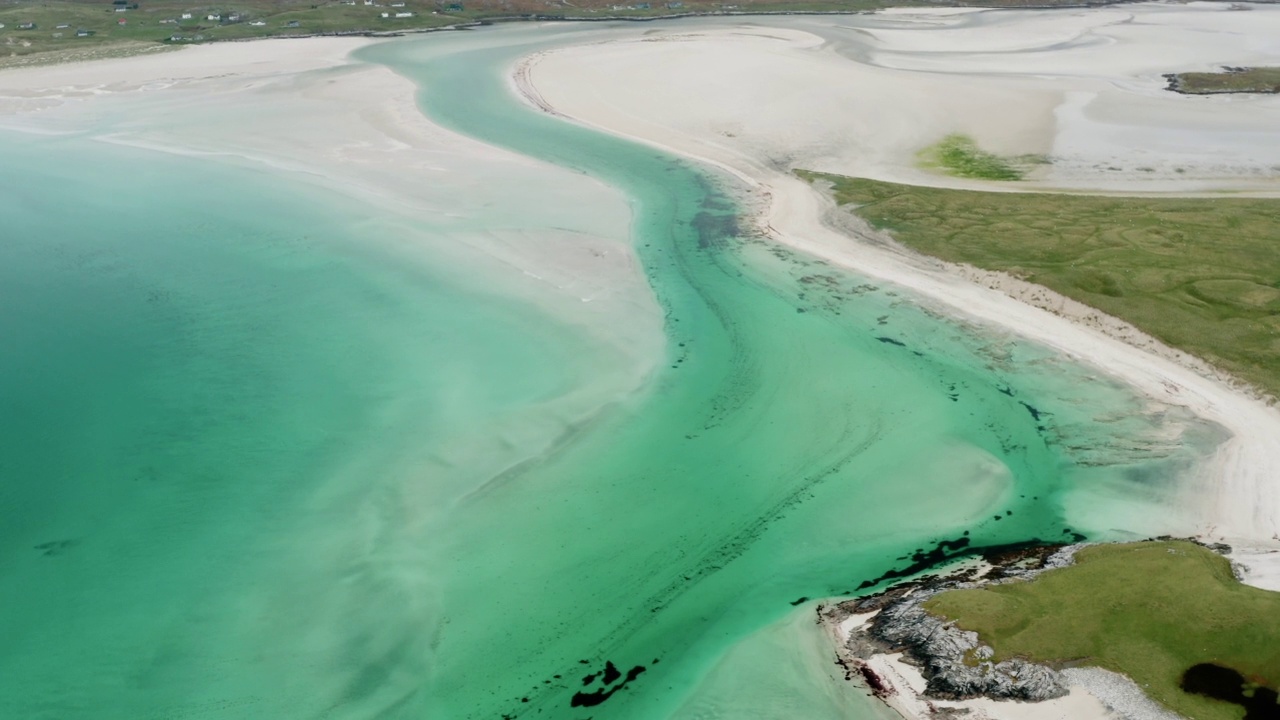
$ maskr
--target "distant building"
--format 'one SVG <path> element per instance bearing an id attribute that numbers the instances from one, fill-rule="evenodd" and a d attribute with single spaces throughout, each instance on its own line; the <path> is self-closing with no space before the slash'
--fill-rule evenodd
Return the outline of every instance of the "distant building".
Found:
<path id="1" fill-rule="evenodd" d="M 249 23 L 249 25 L 258 27 L 266 25 L 265 21 L 257 20 L 259 21 L 254 21 Z"/>
<path id="2" fill-rule="evenodd" d="M 234 13 L 227 16 L 226 20 L 229 22 L 239 22 L 241 19 L 241 15 L 238 13 Z"/>
<path id="3" fill-rule="evenodd" d="M 66 29 L 70 27 L 69 24 L 64 23 L 62 24 L 58 24 L 55 29 Z"/>
<path id="4" fill-rule="evenodd" d="M 37 29 L 37 24 L 33 22 L 27 22 L 21 23 L 18 27 L 18 29 L 25 30 L 32 30 Z"/>
<path id="5" fill-rule="evenodd" d="M 206 19 L 210 21 L 221 21 L 221 14 L 208 14 Z"/>
<path id="6" fill-rule="evenodd" d="M 76 37 L 84 38 L 85 37 L 90 37 L 94 35 L 96 31 L 84 29 L 79 29 L 76 33 Z"/>
<path id="7" fill-rule="evenodd" d="M 395 18 L 406 18 L 413 17 L 415 13 L 409 12 L 399 12 L 395 14 Z"/>
<path id="8" fill-rule="evenodd" d="M 670 9 L 680 9 L 684 7 L 684 3 L 677 1 L 675 2 L 670 2 L 666 3 L 666 7 Z"/>
<path id="9" fill-rule="evenodd" d="M 392 7 L 405 7 L 405 2 L 394 2 L 390 3 L 391 8 Z"/>
<path id="10" fill-rule="evenodd" d="M 187 12 L 189 13 L 182 13 L 181 15 L 181 19 L 192 19 L 192 13 Z"/>

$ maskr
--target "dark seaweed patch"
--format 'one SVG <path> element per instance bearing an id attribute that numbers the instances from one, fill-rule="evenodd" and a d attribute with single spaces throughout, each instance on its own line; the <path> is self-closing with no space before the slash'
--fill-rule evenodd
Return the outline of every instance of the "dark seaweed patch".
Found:
<path id="1" fill-rule="evenodd" d="M 601 676 L 602 685 L 606 686 L 590 692 L 583 691 L 575 693 L 570 700 L 570 707 L 592 707 L 597 706 L 608 700 L 615 693 L 624 688 L 647 670 L 643 665 L 633 666 L 624 676 L 611 661 L 607 661 L 603 672 L 595 674 Z"/>
<path id="2" fill-rule="evenodd" d="M 61 554 L 76 544 L 76 540 L 72 539 L 67 539 L 42 543 L 34 546 L 33 549 L 41 551 L 41 555 L 47 557 L 56 556 Z"/>
<path id="3" fill-rule="evenodd" d="M 936 546 L 927 552 L 918 551 L 912 555 L 910 565 L 900 569 L 890 569 L 877 578 L 865 580 L 857 587 L 857 591 L 866 590 L 887 581 L 908 577 L 953 560 L 971 556 L 982 556 L 987 557 L 1053 544 L 1034 538 L 1022 542 L 972 547 L 970 539 L 965 535 L 953 540 L 945 540 L 938 542 Z"/>
<path id="4" fill-rule="evenodd" d="M 803 596 L 789 603 L 792 606 L 798 606 L 808 601 L 810 598 L 806 596 Z"/>
<path id="5" fill-rule="evenodd" d="M 1043 415 L 1047 414 L 1030 404 L 1024 401 L 1020 401 L 1020 404 L 1025 407 L 1036 422 L 1040 421 Z"/>
<path id="6" fill-rule="evenodd" d="M 697 214 L 691 224 L 698 237 L 698 249 L 724 248 L 728 239 L 741 235 L 739 220 L 736 215 L 703 211 Z"/>
<path id="7" fill-rule="evenodd" d="M 906 344 L 903 342 L 892 338 L 880 336 L 876 338 L 879 342 L 893 345 L 902 347 L 906 347 Z"/>

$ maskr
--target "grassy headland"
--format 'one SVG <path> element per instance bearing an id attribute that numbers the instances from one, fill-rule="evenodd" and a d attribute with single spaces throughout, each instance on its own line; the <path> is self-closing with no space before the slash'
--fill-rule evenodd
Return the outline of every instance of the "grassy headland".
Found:
<path id="1" fill-rule="evenodd" d="M 1168 89 L 1182 94 L 1206 94 L 1249 93 L 1272 94 L 1280 93 L 1280 67 L 1225 67 L 1222 72 L 1211 73 L 1205 72 L 1193 72 L 1165 75 L 1169 82 Z"/>
<path id="2" fill-rule="evenodd" d="M 84 58 L 85 48 L 119 45 L 137 50 L 141 44 L 184 44 L 267 37 L 344 33 L 355 34 L 403 32 L 490 21 L 532 19 L 599 20 L 614 18 L 641 19 L 669 16 L 778 12 L 858 12 L 893 6 L 942 6 L 967 5 L 997 7 L 1084 6 L 1084 0 L 878 0 L 573 0 L 404 0 L 281 0 L 214 0 L 198 3 L 179 0 L 0 0 L 0 67 L 14 65 L 17 58 L 48 52 L 45 62 Z M 1123 0 L 1094 0 L 1091 5 Z"/>
<path id="3" fill-rule="evenodd" d="M 1192 720 L 1240 720 L 1243 707 L 1185 692 L 1178 685 L 1186 669 L 1204 662 L 1230 667 L 1261 688 L 1280 689 L 1280 594 L 1243 585 L 1234 578 L 1227 559 L 1190 542 L 1173 541 L 1094 546 L 1081 551 L 1074 566 L 1044 573 L 1031 581 L 944 592 L 924 603 L 928 611 L 957 621 L 958 626 L 975 632 L 996 651 L 996 660 L 1018 657 L 1051 664 L 1100 666 L 1130 676 L 1154 699 Z"/>
<path id="4" fill-rule="evenodd" d="M 1279 200 L 1232 198 L 1175 198 L 1161 199 L 967 191 L 911 186 L 801 171 L 802 178 L 833 182 L 835 197 L 877 228 L 889 230 L 904 245 L 942 259 L 1010 273 L 1127 321 L 1164 342 L 1198 356 L 1273 395 L 1280 396 L 1280 252 Z"/>

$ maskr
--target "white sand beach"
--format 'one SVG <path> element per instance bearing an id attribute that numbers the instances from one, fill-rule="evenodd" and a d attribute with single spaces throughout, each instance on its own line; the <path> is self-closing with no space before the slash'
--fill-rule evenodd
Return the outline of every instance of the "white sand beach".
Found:
<path id="1" fill-rule="evenodd" d="M 570 118 L 720 167 L 748 184 L 760 203 L 759 226 L 777 240 L 860 272 L 897 283 L 957 313 L 1044 343 L 1136 386 L 1161 403 L 1182 406 L 1228 429 L 1232 437 L 1184 490 L 1180 506 L 1140 530 L 1201 535 L 1266 546 L 1280 542 L 1280 413 L 1215 371 L 1118 321 L 1012 278 L 954 267 L 901 250 L 836 211 L 829 200 L 789 173 L 802 168 L 901 182 L 1002 190 L 998 183 L 943 177 L 918 168 L 915 153 L 952 132 L 968 133 L 983 146 L 1002 153 L 1052 153 L 1053 169 L 1018 188 L 1195 194 L 1213 190 L 1275 196 L 1280 188 L 1280 98 L 1273 96 L 1186 97 L 1165 91 L 1161 72 L 1214 69 L 1216 64 L 1280 64 L 1280 9 L 1261 6 L 1243 12 L 1209 4 L 1188 6 L 1146 5 L 1083 11 L 896 13 L 835 19 L 795 18 L 755 20 L 729 28 L 697 25 L 639 29 L 615 40 L 562 49 L 528 58 L 514 72 L 514 82 L 532 103 Z M 1083 503 L 1070 510 L 1086 524 L 1092 509 Z"/>

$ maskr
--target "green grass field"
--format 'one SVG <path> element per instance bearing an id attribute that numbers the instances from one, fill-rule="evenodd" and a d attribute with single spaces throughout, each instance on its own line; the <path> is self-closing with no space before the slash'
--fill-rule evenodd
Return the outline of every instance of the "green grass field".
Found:
<path id="1" fill-rule="evenodd" d="M 1206 661 L 1230 667 L 1265 687 L 1280 688 L 1280 594 L 1242 585 L 1233 576 L 1226 559 L 1193 543 L 1176 541 L 1093 546 L 1080 551 L 1075 566 L 1044 573 L 1032 581 L 945 592 L 925 602 L 928 611 L 956 620 L 960 627 L 975 631 L 996 651 L 996 659 L 1019 657 L 1052 664 L 1100 666 L 1130 676 L 1157 701 L 1192 720 L 1240 720 L 1243 707 L 1183 692 L 1177 685 L 1185 669 Z"/>
<path id="2" fill-rule="evenodd" d="M 1280 67 L 1256 67 L 1239 69 L 1213 73 L 1201 72 L 1180 73 L 1175 75 L 1174 89 L 1185 94 L 1254 93 L 1280 93 Z"/>
<path id="3" fill-rule="evenodd" d="M 854 206 L 857 214 L 911 248 L 942 259 L 1010 273 L 1053 290 L 1129 322 L 1166 343 L 1204 359 L 1272 395 L 1280 397 L 1280 222 L 1280 200 L 1221 198 L 1216 199 L 1108 197 L 1049 194 L 977 192 L 901 185 L 800 171 L 802 178 L 831 181 L 837 202 Z"/>

